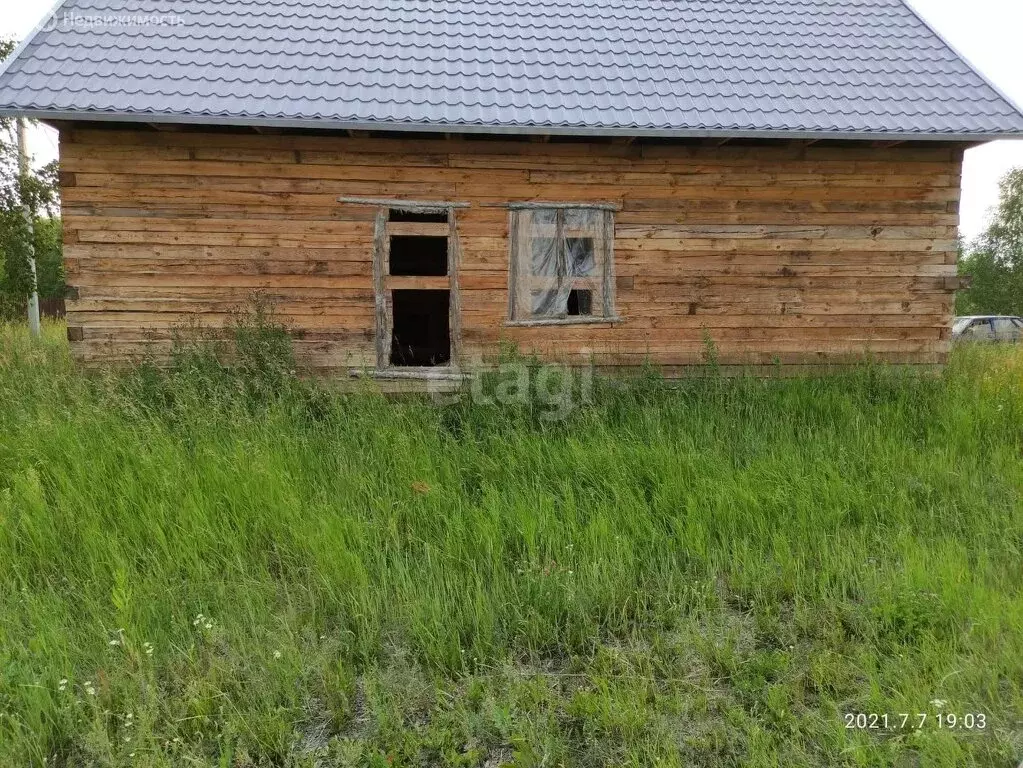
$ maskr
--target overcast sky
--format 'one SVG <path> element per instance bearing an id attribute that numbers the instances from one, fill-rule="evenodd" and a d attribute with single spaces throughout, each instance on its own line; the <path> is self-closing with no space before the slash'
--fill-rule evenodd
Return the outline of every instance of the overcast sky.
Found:
<path id="1" fill-rule="evenodd" d="M 1018 104 L 1023 104 L 1023 57 L 1020 53 L 1020 32 L 1023 28 L 1023 3 L 1019 0 L 909 0 L 919 13 L 941 33 L 989 79 Z M 997 203 L 997 184 L 1000 177 L 1012 167 L 1023 167 L 1023 140 L 995 142 L 967 151 L 963 173 L 962 218 L 962 234 L 970 240 L 983 230 L 990 208 Z M 0 36 L 21 38 L 30 32 L 52 5 L 51 0 L 0 0 Z M 46 162 L 56 157 L 56 134 L 48 129 L 41 129 L 32 136 L 30 148 L 38 162 Z"/>

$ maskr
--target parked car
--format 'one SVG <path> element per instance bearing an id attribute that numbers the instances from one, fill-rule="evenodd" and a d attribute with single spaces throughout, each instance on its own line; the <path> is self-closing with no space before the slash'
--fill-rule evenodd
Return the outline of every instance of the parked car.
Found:
<path id="1" fill-rule="evenodd" d="M 954 341 L 1003 342 L 1019 342 L 1023 337 L 1023 318 L 1012 316 L 965 316 L 955 318 L 953 325 L 952 337 Z"/>

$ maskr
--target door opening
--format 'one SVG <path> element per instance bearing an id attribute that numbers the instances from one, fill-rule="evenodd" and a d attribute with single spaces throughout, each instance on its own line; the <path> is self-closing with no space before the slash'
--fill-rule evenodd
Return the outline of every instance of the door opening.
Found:
<path id="1" fill-rule="evenodd" d="M 447 365 L 451 359 L 451 347 L 449 318 L 450 290 L 427 290 L 397 289 L 391 291 L 392 317 L 393 317 L 390 362 L 394 366 L 426 367 Z"/>

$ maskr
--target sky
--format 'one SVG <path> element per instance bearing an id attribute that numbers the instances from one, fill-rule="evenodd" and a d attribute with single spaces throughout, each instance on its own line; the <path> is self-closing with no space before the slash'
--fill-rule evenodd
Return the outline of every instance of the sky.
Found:
<path id="1" fill-rule="evenodd" d="M 1019 32 L 1023 27 L 1023 3 L 1018 0 L 909 0 L 916 10 L 983 74 L 1018 105 L 1023 104 L 1023 62 L 1019 50 Z M 961 233 L 968 241 L 980 234 L 985 227 L 991 210 L 998 203 L 998 181 L 1010 168 L 1023 166 L 1023 140 L 993 142 L 967 151 L 964 163 L 961 208 Z M 51 0 L 0 0 L 0 36 L 22 38 L 30 32 L 52 5 Z M 36 162 L 42 164 L 55 158 L 57 153 L 56 133 L 41 127 L 30 136 L 30 149 Z"/>

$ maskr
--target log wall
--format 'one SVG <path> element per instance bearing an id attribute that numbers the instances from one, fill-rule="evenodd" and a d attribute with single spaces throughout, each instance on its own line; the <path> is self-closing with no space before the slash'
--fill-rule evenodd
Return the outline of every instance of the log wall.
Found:
<path id="1" fill-rule="evenodd" d="M 802 365 L 854 361 L 865 353 L 900 363 L 941 364 L 947 354 L 953 297 L 962 148 L 954 146 L 838 147 L 798 144 L 699 146 L 501 141 L 119 130 L 76 125 L 61 130 L 62 191 L 67 278 L 75 299 L 68 302 L 68 321 L 75 354 L 81 362 L 116 362 L 167 349 L 172 329 L 189 321 L 219 325 L 256 290 L 269 294 L 298 333 L 297 350 L 304 365 L 326 372 L 375 365 L 372 253 L 375 208 L 338 204 L 338 196 L 463 201 L 473 206 L 458 212 L 463 364 L 492 352 L 503 339 L 550 359 L 623 367 L 651 361 L 667 370 L 699 362 L 709 336 L 722 363 Z M 486 206 L 520 200 L 616 202 L 615 263 L 619 323 L 527 328 L 508 327 L 508 210 Z"/>

